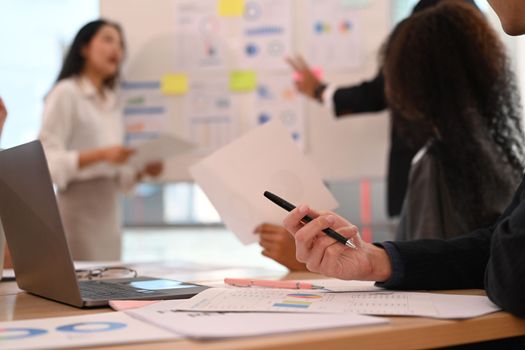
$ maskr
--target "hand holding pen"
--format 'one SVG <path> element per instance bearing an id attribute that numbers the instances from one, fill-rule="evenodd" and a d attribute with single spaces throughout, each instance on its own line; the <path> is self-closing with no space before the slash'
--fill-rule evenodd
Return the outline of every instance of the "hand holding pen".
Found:
<path id="1" fill-rule="evenodd" d="M 299 261 L 305 263 L 309 270 L 330 277 L 348 280 L 386 281 L 391 275 L 391 267 L 390 260 L 384 249 L 361 240 L 357 227 L 335 213 L 319 213 L 302 204 L 290 212 L 283 221 L 284 227 L 294 236 L 296 247 L 296 256 Z M 328 235 L 325 230 L 329 228 L 344 238 L 341 240 L 337 240 Z M 305 216 L 312 218 L 311 222 L 305 222 Z M 346 241 L 350 241 L 357 249 L 352 248 Z"/>
<path id="2" fill-rule="evenodd" d="M 322 230 L 326 235 L 343 244 L 353 249 L 357 249 L 357 246 L 353 243 L 351 238 L 346 238 L 341 235 L 329 227 Z M 286 210 L 291 211 L 295 209 L 295 205 L 292 204 L 280 197 L 268 191 L 264 191 L 264 196 L 274 203 Z M 300 220 L 304 223 L 307 223 L 313 220 L 312 216 L 306 215 Z"/>

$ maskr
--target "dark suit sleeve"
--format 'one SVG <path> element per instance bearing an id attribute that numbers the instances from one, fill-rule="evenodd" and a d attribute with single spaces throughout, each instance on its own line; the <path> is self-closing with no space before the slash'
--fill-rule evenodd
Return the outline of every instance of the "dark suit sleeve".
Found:
<path id="1" fill-rule="evenodd" d="M 355 86 L 343 87 L 336 90 L 333 97 L 334 109 L 336 116 L 339 116 L 358 113 L 373 112 L 381 111 L 387 108 L 387 104 L 384 89 L 384 78 L 382 72 L 379 72 L 375 78 Z"/>
<path id="2" fill-rule="evenodd" d="M 477 230 L 472 233 L 447 240 L 422 240 L 403 242 L 387 242 L 382 244 L 391 258 L 394 273 L 391 279 L 383 283 L 377 283 L 382 287 L 394 289 L 427 289 L 431 290 L 446 289 L 485 288 L 490 299 L 507 311 L 521 317 L 525 317 L 525 260 L 525 186 L 523 181 L 511 204 L 492 227 Z"/>
<path id="3" fill-rule="evenodd" d="M 490 251 L 490 258 L 487 265 L 485 277 L 485 288 L 490 299 L 495 303 L 499 305 L 506 310 L 520 317 L 525 317 L 525 204 L 525 191 L 522 191 L 519 203 L 509 216 L 504 218 L 496 228 L 493 234 Z"/>

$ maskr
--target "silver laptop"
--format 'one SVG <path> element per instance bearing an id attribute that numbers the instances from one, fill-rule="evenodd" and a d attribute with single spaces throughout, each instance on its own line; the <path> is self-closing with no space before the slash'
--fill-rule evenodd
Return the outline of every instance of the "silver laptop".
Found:
<path id="1" fill-rule="evenodd" d="M 17 283 L 20 289 L 39 296 L 78 307 L 91 307 L 107 305 L 108 300 L 125 299 L 144 300 L 189 298 L 208 287 L 176 281 L 145 277 L 104 280 L 77 281 L 76 275 L 64 232 L 43 148 L 38 140 L 29 143 L 9 149 L 0 152 L 0 215 L 11 254 Z"/>

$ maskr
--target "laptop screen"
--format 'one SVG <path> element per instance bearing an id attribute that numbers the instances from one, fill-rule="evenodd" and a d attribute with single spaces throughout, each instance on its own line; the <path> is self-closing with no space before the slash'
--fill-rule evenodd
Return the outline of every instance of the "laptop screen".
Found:
<path id="1" fill-rule="evenodd" d="M 60 217 L 55 195 L 44 152 L 41 144 L 38 140 L 2 151 L 0 153 L 0 215 L 11 254 L 17 283 L 20 288 L 34 294 L 73 305 L 81 306 L 82 302 L 71 257 L 69 252 Z"/>

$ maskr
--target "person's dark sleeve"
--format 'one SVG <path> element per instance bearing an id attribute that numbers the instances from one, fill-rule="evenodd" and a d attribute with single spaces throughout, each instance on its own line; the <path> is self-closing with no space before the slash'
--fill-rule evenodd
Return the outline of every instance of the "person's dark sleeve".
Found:
<path id="1" fill-rule="evenodd" d="M 382 72 L 379 72 L 377 76 L 373 79 L 354 86 L 343 87 L 336 90 L 333 97 L 334 111 L 336 116 L 341 116 L 351 114 L 382 111 L 387 108 L 387 104 L 384 89 L 384 78 Z"/>
<path id="2" fill-rule="evenodd" d="M 519 205 L 515 208 L 509 216 L 504 218 L 496 228 L 493 234 L 490 251 L 490 258 L 487 265 L 485 276 L 485 287 L 487 294 L 492 301 L 506 310 L 520 317 L 525 317 L 525 193 L 522 191 Z"/>
<path id="3" fill-rule="evenodd" d="M 390 257 L 394 272 L 399 270 L 398 274 L 393 274 L 391 279 L 377 285 L 385 288 L 409 290 L 414 289 L 426 289 L 430 290 L 443 289 L 454 289 L 483 288 L 484 272 L 488 261 L 491 229 L 483 229 L 468 235 L 458 237 L 448 240 L 427 239 L 401 242 L 386 242 L 382 244 Z M 402 266 L 393 266 L 397 264 Z"/>
<path id="4" fill-rule="evenodd" d="M 525 186 L 523 180 L 511 204 L 492 227 L 477 230 L 472 233 L 447 240 L 422 240 L 403 242 L 387 242 L 377 245 L 383 247 L 390 256 L 393 269 L 393 273 L 390 279 L 377 285 L 385 288 L 410 290 L 411 289 L 452 289 L 485 288 L 488 296 L 492 301 L 507 311 L 521 317 L 525 317 L 525 227 Z"/>

